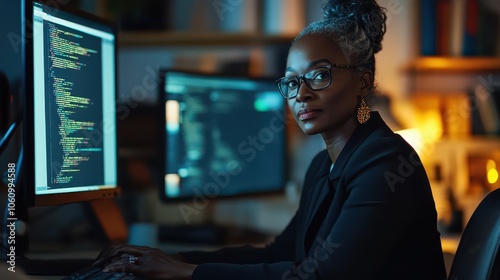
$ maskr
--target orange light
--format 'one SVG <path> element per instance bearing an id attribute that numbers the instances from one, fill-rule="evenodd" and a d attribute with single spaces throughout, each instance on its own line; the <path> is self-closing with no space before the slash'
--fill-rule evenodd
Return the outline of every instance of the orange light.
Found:
<path id="1" fill-rule="evenodd" d="M 494 160 L 489 159 L 486 164 L 487 178 L 487 180 L 489 184 L 493 184 L 497 182 L 498 180 L 499 174 L 497 169 L 496 168 L 496 164 Z"/>

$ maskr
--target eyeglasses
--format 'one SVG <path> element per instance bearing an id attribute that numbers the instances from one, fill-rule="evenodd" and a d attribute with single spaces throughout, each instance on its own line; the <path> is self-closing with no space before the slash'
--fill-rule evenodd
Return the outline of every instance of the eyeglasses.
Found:
<path id="1" fill-rule="evenodd" d="M 285 98 L 290 99 L 296 97 L 300 88 L 302 80 L 310 90 L 316 91 L 321 90 L 326 88 L 331 85 L 332 79 L 332 74 L 331 72 L 332 68 L 337 68 L 356 69 L 357 66 L 345 64 L 337 64 L 333 63 L 333 64 L 322 66 L 312 70 L 308 72 L 303 75 L 298 76 L 284 77 L 279 79 L 275 81 L 281 95 Z"/>

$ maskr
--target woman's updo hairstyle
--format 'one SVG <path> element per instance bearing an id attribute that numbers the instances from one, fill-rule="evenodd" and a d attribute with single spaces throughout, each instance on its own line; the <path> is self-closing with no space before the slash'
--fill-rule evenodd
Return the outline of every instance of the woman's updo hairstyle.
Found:
<path id="1" fill-rule="evenodd" d="M 374 54 L 380 51 L 383 48 L 381 42 L 386 31 L 386 18 L 385 9 L 379 6 L 375 0 L 329 0 L 323 7 L 324 16 L 323 20 L 312 23 L 307 27 L 295 38 L 294 42 L 307 35 L 314 34 L 320 34 L 324 36 L 337 44 L 346 57 L 349 64 L 358 66 L 358 71 L 369 70 L 374 74 L 375 72 L 375 63 Z"/>

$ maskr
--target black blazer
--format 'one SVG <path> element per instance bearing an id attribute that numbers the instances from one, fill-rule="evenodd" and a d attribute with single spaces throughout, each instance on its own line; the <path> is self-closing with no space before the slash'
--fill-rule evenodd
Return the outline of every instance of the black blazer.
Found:
<path id="1" fill-rule="evenodd" d="M 194 271 L 193 279 L 229 279 L 233 280 L 280 279 L 393 279 L 444 280 L 446 276 L 436 217 L 435 207 L 427 176 L 420 160 L 414 149 L 398 135 L 393 133 L 377 112 L 372 112 L 370 120 L 358 126 L 337 159 L 330 173 L 332 163 L 326 151 L 319 153 L 312 162 L 306 174 L 299 209 L 282 234 L 275 238 L 274 242 L 264 248 L 256 248 L 249 246 L 222 249 L 214 252 L 196 252 L 182 253 L 188 262 L 200 264 Z"/>

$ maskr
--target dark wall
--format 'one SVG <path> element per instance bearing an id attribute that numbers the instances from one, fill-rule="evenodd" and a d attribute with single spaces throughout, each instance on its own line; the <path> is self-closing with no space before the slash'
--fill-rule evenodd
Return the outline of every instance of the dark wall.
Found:
<path id="1" fill-rule="evenodd" d="M 22 45 L 21 34 L 21 0 L 0 0 L 0 92 L 0 134 L 1 136 L 12 120 L 15 113 L 13 108 L 19 108 L 20 104 L 19 90 L 21 85 L 22 72 L 21 57 L 21 49 Z M 10 142 L 11 148 L 4 152 L 0 159 L 0 163 L 4 163 L 2 159 L 11 158 L 11 156 L 16 155 L 16 142 L 20 142 L 17 134 Z M 14 102 L 10 104 L 10 94 L 14 94 Z M 6 113 L 10 110 L 10 114 Z"/>
<path id="2" fill-rule="evenodd" d="M 0 70 L 6 74 L 11 84 L 12 83 L 21 78 L 22 71 L 21 60 L 21 0 L 0 0 L 0 53 Z"/>
<path id="3" fill-rule="evenodd" d="M 21 0 L 0 0 L 0 89 L 0 132 L 5 132 L 6 127 L 12 120 L 15 113 L 13 108 L 19 108 L 21 100 L 20 101 L 19 91 L 21 84 L 22 72 L 21 55 L 22 51 L 21 20 Z M 10 94 L 13 94 L 14 100 L 10 104 Z M 14 142 L 15 138 L 10 141 Z M 7 78 L 5 82 L 5 77 Z"/>

